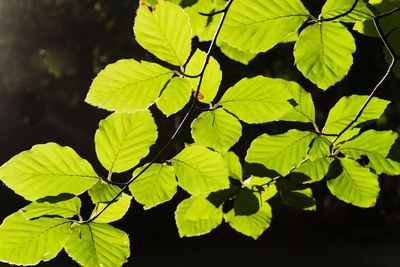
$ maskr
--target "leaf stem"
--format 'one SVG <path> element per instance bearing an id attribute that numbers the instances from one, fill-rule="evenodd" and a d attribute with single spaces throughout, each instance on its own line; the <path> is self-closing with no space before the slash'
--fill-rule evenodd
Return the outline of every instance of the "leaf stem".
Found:
<path id="1" fill-rule="evenodd" d="M 376 17 L 376 19 L 379 19 L 390 15 L 398 11 L 400 11 L 400 7 L 396 8 L 388 12 L 384 13 L 381 14 Z"/>
<path id="2" fill-rule="evenodd" d="M 234 0 L 229 0 L 229 1 L 224 9 L 217 29 L 211 42 L 205 58 L 204 63 L 200 72 L 198 75 L 199 79 L 195 94 L 190 107 L 186 114 L 172 136 L 156 155 L 141 171 L 127 182 L 119 185 L 123 186 L 118 194 L 99 212 L 91 218 L 85 221 L 81 222 L 81 224 L 87 224 L 93 221 L 103 213 L 107 208 L 113 204 L 128 187 L 131 183 L 139 177 L 150 167 L 172 142 L 180 131 L 183 125 L 189 116 L 194 107 L 199 94 L 205 71 L 208 64 L 211 56 L 211 52 L 214 45 L 215 44 L 221 29 L 226 17 L 228 11 L 233 1 Z"/>

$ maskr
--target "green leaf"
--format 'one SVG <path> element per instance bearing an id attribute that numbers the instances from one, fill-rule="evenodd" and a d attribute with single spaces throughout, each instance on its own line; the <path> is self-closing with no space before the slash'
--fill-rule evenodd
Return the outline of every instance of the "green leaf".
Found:
<path id="1" fill-rule="evenodd" d="M 121 219 L 127 212 L 130 206 L 132 197 L 124 193 L 123 192 L 121 196 L 117 201 L 113 203 L 98 216 L 94 221 L 100 223 L 108 223 L 116 221 Z M 92 213 L 91 218 L 92 218 L 101 212 L 108 204 L 104 203 L 98 203 Z"/>
<path id="2" fill-rule="evenodd" d="M 342 145 L 339 149 L 348 157 L 355 159 L 359 159 L 363 156 L 367 156 L 369 161 L 366 167 L 370 167 L 375 170 L 377 174 L 385 173 L 389 175 L 400 175 L 400 163 L 394 161 L 388 158 L 386 158 L 392 146 L 398 137 L 397 133 L 390 131 L 383 131 L 379 132 L 374 130 L 368 130 L 357 137 Z"/>
<path id="3" fill-rule="evenodd" d="M 122 231 L 106 224 L 91 222 L 93 223 L 82 225 L 73 225 L 72 232 L 65 245 L 65 249 L 69 256 L 71 257 L 81 265 L 87 267 L 104 266 L 102 267 L 111 266 L 120 266 L 126 261 L 130 254 L 129 241 L 128 235 Z"/>
<path id="4" fill-rule="evenodd" d="M 351 9 L 355 2 L 355 0 L 329 0 L 323 5 L 321 16 L 325 19 L 329 19 L 345 13 Z M 356 7 L 352 11 L 352 12 L 345 16 L 335 19 L 335 21 L 340 21 L 350 23 L 358 21 L 363 21 L 368 19 L 372 19 L 374 17 L 374 13 L 368 8 L 366 1 L 362 0 L 358 0 Z"/>
<path id="5" fill-rule="evenodd" d="M 140 5 L 138 9 L 134 27 L 134 31 L 136 40 L 139 44 L 162 60 L 166 61 L 174 65 L 183 66 L 186 62 L 191 50 L 191 43 L 192 33 L 189 22 L 189 18 L 182 8 L 180 6 L 165 1 L 159 0 L 159 4 L 151 11 L 146 5 Z"/>
<path id="6" fill-rule="evenodd" d="M 210 41 L 212 40 L 219 25 L 222 17 L 222 13 L 207 18 L 207 25 L 202 32 L 198 35 L 199 39 L 199 41 L 203 42 Z M 227 5 L 227 1 L 223 0 L 213 0 L 213 3 L 214 7 L 211 11 L 210 13 L 223 10 L 226 6 Z"/>
<path id="7" fill-rule="evenodd" d="M 243 173 L 241 164 L 238 157 L 234 152 L 230 151 L 227 152 L 223 154 L 223 156 L 227 166 L 228 172 L 229 177 L 230 177 L 237 180 L 242 181 Z"/>
<path id="8" fill-rule="evenodd" d="M 315 161 L 316 160 L 324 157 L 328 157 L 331 153 L 330 149 L 331 145 L 331 142 L 325 137 L 320 135 L 315 137 L 311 148 L 308 154 L 311 161 Z"/>
<path id="9" fill-rule="evenodd" d="M 157 205 L 169 200 L 174 196 L 177 191 L 177 183 L 173 167 L 165 164 L 152 164 L 144 173 L 131 183 L 129 187 L 132 194 L 138 202 L 144 205 L 144 209 L 149 209 Z M 144 167 L 135 170 L 132 177 L 135 177 L 138 173 L 142 171 Z"/>
<path id="10" fill-rule="evenodd" d="M 199 14 L 200 12 L 206 14 L 211 13 L 215 7 L 215 1 L 213 0 L 200 0 L 195 3 L 195 4 L 185 8 L 184 10 L 188 15 L 190 19 L 190 24 L 193 32 L 193 36 L 197 36 L 201 34 L 203 32 L 207 25 L 208 17 Z"/>
<path id="11" fill-rule="evenodd" d="M 305 132 L 293 129 L 283 134 L 273 135 L 264 134 L 255 139 L 252 143 L 247 153 L 246 162 L 253 163 L 258 163 L 264 165 L 266 168 L 274 170 L 283 175 L 287 174 L 292 168 L 299 165 L 301 161 L 306 158 L 310 143 L 315 135 L 310 132 Z"/>
<path id="12" fill-rule="evenodd" d="M 229 188 L 229 182 L 226 164 L 220 153 L 212 151 L 202 146 L 195 144 L 188 146 L 177 155 L 172 161 L 176 176 L 177 176 L 179 185 L 185 190 L 192 195 L 197 195 L 217 191 L 223 189 Z"/>
<path id="13" fill-rule="evenodd" d="M 198 97 L 198 100 L 205 103 L 210 103 L 215 97 L 218 91 L 222 78 L 222 74 L 219 63 L 212 57 L 210 58 L 205 71 L 202 79 L 202 83 L 200 87 L 200 93 Z M 199 74 L 203 66 L 206 57 L 206 53 L 198 49 L 197 49 L 193 56 L 191 57 L 189 62 L 186 67 L 186 74 L 195 76 Z M 200 78 L 188 78 L 194 91 L 197 89 Z"/>
<path id="14" fill-rule="evenodd" d="M 321 23 L 316 23 L 306 28 L 301 32 L 294 49 L 295 62 L 298 68 L 303 74 L 307 78 L 314 83 L 320 88 L 324 90 L 341 80 L 348 72 L 353 63 L 353 59 L 352 55 L 356 49 L 355 41 L 352 35 L 342 24 L 333 22 L 325 22 Z"/>
<path id="15" fill-rule="evenodd" d="M 59 196 L 51 197 L 46 197 L 38 200 L 21 209 L 20 211 L 25 218 L 28 219 L 38 218 L 45 215 L 50 216 L 60 216 L 66 218 L 71 218 L 76 215 L 80 215 L 81 200 L 73 195 L 67 194 L 60 194 Z"/>
<path id="16" fill-rule="evenodd" d="M 237 116 L 241 120 L 248 123 L 261 123 L 279 120 L 282 116 L 292 110 L 292 105 L 287 101 L 292 98 L 285 88 L 291 83 L 284 80 L 269 78 L 261 76 L 258 76 L 253 78 L 244 78 L 232 87 L 227 90 L 219 103 L 221 105 L 227 110 Z"/>
<path id="17" fill-rule="evenodd" d="M 311 188 L 301 184 L 297 184 L 286 180 L 280 180 L 277 185 L 280 195 L 282 202 L 286 205 L 297 209 L 304 210 L 316 211 L 316 205 Z"/>
<path id="18" fill-rule="evenodd" d="M 296 82 L 284 81 L 282 86 L 288 91 L 290 97 L 289 102 L 292 106 L 290 110 L 281 117 L 278 120 L 285 121 L 304 122 L 315 123 L 315 109 L 311 94 L 305 90 L 298 84 Z"/>
<path id="19" fill-rule="evenodd" d="M 157 102 L 158 107 L 165 115 L 169 116 L 176 113 L 180 110 L 187 104 L 191 97 L 192 93 L 192 89 L 191 84 L 187 79 L 175 77 L 170 80 Z"/>
<path id="20" fill-rule="evenodd" d="M 252 176 L 250 177 L 244 181 L 243 185 L 251 190 L 256 190 L 259 192 L 255 194 L 259 196 L 261 204 L 262 203 L 270 199 L 276 195 L 277 191 L 276 185 L 273 183 L 269 183 L 273 180 L 272 179 L 267 177 L 262 177 Z"/>
<path id="21" fill-rule="evenodd" d="M 331 193 L 341 200 L 359 207 L 367 208 L 375 206 L 378 195 L 380 190 L 378 181 L 378 177 L 375 173 L 370 172 L 368 168 L 361 167 L 357 161 L 345 158 L 340 158 L 340 162 L 343 169 L 342 173 L 338 176 L 334 178 L 329 177 L 327 184 Z"/>
<path id="22" fill-rule="evenodd" d="M 255 1 L 241 0 L 235 0 L 232 4 L 230 8 L 220 34 L 220 38 L 231 46 L 241 50 L 248 50 L 253 53 L 265 52 L 273 47 L 291 33 L 296 32 L 309 17 L 309 13 L 300 0 L 273 0 L 267 1 L 259 0 Z"/>
<path id="23" fill-rule="evenodd" d="M 248 51 L 242 51 L 236 48 L 231 46 L 227 43 L 223 41 L 219 38 L 217 44 L 221 51 L 223 53 L 228 57 L 233 60 L 237 61 L 245 65 L 246 65 L 258 55 L 256 53 L 252 53 Z"/>
<path id="24" fill-rule="evenodd" d="M 194 120 L 191 126 L 192 130 L 192 136 L 195 142 L 199 144 L 204 146 L 209 147 L 217 151 L 224 153 L 238 141 L 242 133 L 242 127 L 239 121 L 232 115 L 222 109 L 218 109 L 214 110 L 201 113 L 198 118 Z"/>
<path id="25" fill-rule="evenodd" d="M 144 62 L 139 62 L 132 59 L 123 59 L 109 65 L 97 75 L 92 84 L 85 100 L 87 103 L 109 110 L 121 112 L 133 112 L 145 109 L 157 100 L 163 87 L 173 75 L 172 71 L 154 63 Z"/>
<path id="26" fill-rule="evenodd" d="M 330 111 L 326 122 L 322 132 L 328 134 L 337 134 L 343 130 L 355 117 L 369 96 L 359 95 L 353 95 L 348 97 L 342 97 Z M 364 124 L 372 120 L 378 119 L 382 114 L 386 110 L 387 105 L 391 102 L 374 97 L 369 103 L 355 124 L 345 133 L 336 141 L 339 142 L 342 140 L 348 139 L 359 133 L 360 128 Z M 332 141 L 333 137 L 326 137 Z"/>
<path id="27" fill-rule="evenodd" d="M 88 192 L 90 196 L 93 203 L 107 203 L 113 200 L 116 195 L 120 192 L 120 188 L 117 186 L 111 184 L 107 184 L 101 180 L 99 180 L 93 187 L 88 190 Z"/>
<path id="28" fill-rule="evenodd" d="M 309 160 L 305 162 L 298 167 L 291 173 L 290 178 L 297 183 L 308 184 L 320 181 L 326 176 L 329 170 L 330 163 L 334 160 L 333 159 L 324 157 L 326 158 L 320 158 L 313 161 Z"/>
<path id="29" fill-rule="evenodd" d="M 94 185 L 98 179 L 97 175 L 90 164 L 86 160 L 81 158 L 74 150 L 69 147 L 63 147 L 55 143 L 46 143 L 48 144 L 37 145 L 33 146 L 31 150 L 25 151 L 15 156 L 3 165 L 0 169 L 0 178 L 4 183 L 18 194 L 31 201 L 48 196 L 56 196 L 62 193 L 79 194 L 85 191 Z"/>
<path id="30" fill-rule="evenodd" d="M 33 220 L 27 220 L 20 212 L 16 212 L 5 219 L 0 227 L 0 261 L 6 262 L 11 264 L 24 265 L 36 265 L 42 260 L 47 261 L 55 257 L 61 250 L 70 232 L 70 225 L 71 221 L 63 218 L 56 218 L 43 217 Z"/>
<path id="31" fill-rule="evenodd" d="M 248 216 L 244 215 L 235 215 L 234 208 L 226 214 L 224 216 L 225 221 L 234 229 L 239 232 L 245 235 L 252 237 L 253 239 L 257 239 L 270 225 L 272 217 L 272 212 L 271 208 L 268 203 L 264 203 L 257 212 L 253 214 Z"/>
<path id="32" fill-rule="evenodd" d="M 156 142 L 157 136 L 157 128 L 153 118 L 148 110 L 132 113 L 114 113 L 109 116 L 99 124 L 99 128 L 96 132 L 95 137 L 96 153 L 99 160 L 105 168 L 111 172 L 117 172 L 117 173 L 126 171 L 138 164 L 142 158 L 148 154 L 151 146 Z"/>
<path id="33" fill-rule="evenodd" d="M 242 188 L 242 189 L 236 196 L 234 200 L 234 206 L 235 215 L 244 215 L 248 216 L 257 213 L 260 208 L 260 204 L 262 204 L 254 193 L 250 189 L 246 188 Z"/>
<path id="34" fill-rule="evenodd" d="M 175 218 L 179 233 L 180 237 L 184 237 L 197 236 L 202 235 L 208 233 L 219 225 L 222 221 L 222 206 L 218 208 L 211 204 L 207 204 L 208 201 L 200 197 L 192 197 L 187 199 L 186 199 L 179 204 L 175 213 Z"/>
<path id="35" fill-rule="evenodd" d="M 400 12 L 395 12 L 397 13 L 394 13 L 389 16 L 383 17 L 379 19 L 379 23 L 384 33 L 387 34 L 392 31 L 396 28 L 398 27 L 400 20 Z M 368 21 L 360 22 L 356 22 L 353 28 L 355 30 L 365 35 L 373 37 L 379 37 L 379 35 L 372 20 L 366 20 Z M 398 3 L 392 5 L 391 7 L 389 4 L 387 8 L 381 8 L 380 6 L 374 5 L 374 7 L 379 9 L 380 13 L 384 13 L 390 11 L 396 7 L 400 7 L 400 4 L 398 0 L 394 0 L 398 2 Z M 390 1 L 386 1 L 382 3 L 389 3 Z M 396 31 L 392 32 L 395 33 Z"/>

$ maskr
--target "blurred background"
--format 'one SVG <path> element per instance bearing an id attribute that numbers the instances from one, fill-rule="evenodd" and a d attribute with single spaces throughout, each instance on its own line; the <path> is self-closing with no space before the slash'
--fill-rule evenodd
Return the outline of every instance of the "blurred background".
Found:
<path id="1" fill-rule="evenodd" d="M 100 174 L 106 173 L 97 160 L 94 147 L 94 135 L 100 120 L 106 117 L 109 113 L 86 104 L 84 100 L 93 79 L 99 71 L 108 64 L 123 58 L 153 61 L 157 60 L 135 42 L 132 28 L 138 0 L 117 1 L 103 0 L 0 0 L 0 165 L 22 151 L 29 149 L 35 144 L 54 142 L 74 148 L 79 155 L 89 160 Z M 237 233 L 227 225 L 221 225 L 209 235 L 195 238 L 179 238 L 174 219 L 175 207 L 189 195 L 181 190 L 171 201 L 147 211 L 133 201 L 129 212 L 124 218 L 113 225 L 127 232 L 131 240 L 131 256 L 126 266 L 333 266 L 400 266 L 400 177 L 381 176 L 381 193 L 375 208 L 360 209 L 339 201 L 329 193 L 324 182 L 312 186 L 317 202 L 317 212 L 305 212 L 282 206 L 278 196 L 271 200 L 274 217 L 270 228 L 256 241 Z M 386 71 L 387 65 L 384 60 L 381 41 L 354 33 L 357 44 L 353 67 L 343 81 L 324 92 L 320 91 L 296 70 L 292 53 L 294 43 L 279 45 L 266 53 L 259 55 L 247 66 L 231 61 L 216 48 L 212 54 L 220 63 L 223 74 L 222 88 L 225 90 L 242 78 L 260 75 L 283 78 L 299 82 L 304 88 L 312 93 L 317 109 L 318 124 L 322 126 L 329 110 L 343 95 L 358 94 L 368 94 Z M 377 95 L 392 101 L 383 118 L 370 127 L 400 131 L 400 80 L 391 75 Z M 233 149 L 242 158 L 252 139 L 266 132 L 272 134 L 283 132 L 294 125 L 279 123 L 268 123 L 261 125 L 243 125 L 245 134 Z M 158 111 L 155 106 L 151 110 L 160 128 L 160 138 L 152 150 L 152 154 L 166 141 L 182 118 L 182 112 L 168 119 Z M 29 203 L 4 186 L 0 186 L 0 220 Z M 185 129 L 163 157 L 167 159 L 175 155 L 185 142 L 191 142 L 188 122 Z M 78 266 L 63 251 L 57 258 L 40 266 Z M 318 15 L 324 1 L 302 0 L 314 16 Z M 207 45 L 194 40 L 192 46 L 206 49 Z M 126 181 L 130 177 L 128 173 L 117 178 Z M 90 204 L 82 212 L 89 217 Z"/>

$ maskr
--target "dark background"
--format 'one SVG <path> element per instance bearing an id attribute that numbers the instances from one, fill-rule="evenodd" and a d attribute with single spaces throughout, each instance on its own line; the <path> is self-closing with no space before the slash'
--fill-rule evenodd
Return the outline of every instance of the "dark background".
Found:
<path id="1" fill-rule="evenodd" d="M 92 80 L 98 72 L 108 64 L 123 58 L 142 59 L 152 61 L 157 60 L 135 42 L 132 28 L 138 1 L 130 0 L 121 1 L 99 0 L 0 0 L 0 160 L 1 164 L 20 152 L 29 149 L 35 144 L 54 142 L 74 148 L 81 156 L 89 160 L 99 173 L 106 173 L 96 158 L 93 139 L 98 123 L 109 114 L 83 102 Z M 188 196 L 182 190 L 169 202 L 145 212 L 140 205 L 133 202 L 129 212 L 122 220 L 112 224 L 130 234 L 132 253 L 126 266 L 377 266 L 400 266 L 400 178 L 381 176 L 381 193 L 375 208 L 360 209 L 339 201 L 329 193 L 324 182 L 312 186 L 317 202 L 318 212 L 304 212 L 282 206 L 278 196 L 271 201 L 274 217 L 271 227 L 256 241 L 237 233 L 227 225 L 220 226 L 209 235 L 195 238 L 179 238 L 174 221 L 174 211 L 179 202 Z M 329 110 L 341 96 L 353 94 L 368 94 L 384 73 L 387 66 L 383 59 L 382 46 L 379 40 L 362 36 L 354 32 L 357 43 L 357 51 L 354 55 L 355 63 L 343 81 L 324 92 L 320 91 L 296 70 L 292 54 L 293 44 L 279 45 L 268 52 L 260 55 L 247 66 L 231 61 L 215 49 L 213 54 L 220 63 L 224 74 L 222 86 L 225 90 L 243 77 L 259 75 L 296 80 L 312 93 L 317 109 L 318 123 L 322 126 Z M 399 116 L 400 108 L 399 89 L 399 79 L 391 75 L 377 95 L 392 101 L 384 117 L 371 127 L 400 131 Z M 242 158 L 252 139 L 263 133 L 282 133 L 290 126 L 282 123 L 269 123 L 257 126 L 244 125 L 244 135 L 234 149 Z M 4 186 L 0 186 L 0 220 L 29 203 Z M 160 128 L 160 137 L 152 152 L 167 140 L 184 113 L 177 114 L 168 120 L 153 106 L 152 111 Z M 170 158 L 190 139 L 187 123 L 186 128 L 163 157 Z M 77 266 L 63 251 L 57 258 L 39 266 Z M 324 1 L 305 0 L 306 5 L 316 17 Z M 90 211 L 88 207 L 82 211 L 87 217 Z M 118 178 L 125 180 L 129 178 L 127 174 Z M 195 39 L 194 47 L 199 45 Z"/>

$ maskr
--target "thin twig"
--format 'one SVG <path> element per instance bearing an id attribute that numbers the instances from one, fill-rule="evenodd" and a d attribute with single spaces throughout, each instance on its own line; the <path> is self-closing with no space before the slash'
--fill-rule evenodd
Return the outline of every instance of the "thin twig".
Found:
<path id="1" fill-rule="evenodd" d="M 175 70 L 175 73 L 178 75 L 183 76 L 189 78 L 197 78 L 201 76 L 201 73 L 200 73 L 196 75 L 191 75 L 187 74 L 180 70 Z"/>
<path id="2" fill-rule="evenodd" d="M 225 9 L 217 11 L 210 13 L 205 13 L 199 12 L 198 14 L 202 15 L 203 16 L 207 16 L 211 17 L 209 16 L 214 16 L 218 14 L 224 13 L 225 11 Z"/>
<path id="3" fill-rule="evenodd" d="M 325 19 L 323 18 L 318 20 L 318 22 L 327 21 L 332 21 L 345 16 L 351 13 L 355 9 L 357 5 L 359 0 L 355 0 L 354 4 L 352 6 L 349 10 L 342 14 L 340 14 L 334 17 Z"/>
<path id="4" fill-rule="evenodd" d="M 172 136 L 151 161 L 136 175 L 132 178 L 122 187 L 120 191 L 101 211 L 89 219 L 85 221 L 81 222 L 81 224 L 87 224 L 93 221 L 98 217 L 111 205 L 115 202 L 134 180 L 141 176 L 148 168 L 154 164 L 157 159 L 165 150 L 175 138 L 179 132 L 185 122 L 189 116 L 194 107 L 199 94 L 205 71 L 211 56 L 211 52 L 214 45 L 224 22 L 228 11 L 233 1 L 234 0 L 230 0 L 225 8 L 217 29 L 211 42 L 203 65 L 199 75 L 199 79 L 196 91 L 195 96 L 192 100 L 192 104 L 181 122 L 177 128 Z"/>
<path id="5" fill-rule="evenodd" d="M 388 16 L 398 11 L 400 11 L 400 7 L 396 8 L 388 12 L 384 13 L 381 14 L 374 18 L 378 19 Z"/>
<path id="6" fill-rule="evenodd" d="M 363 105 L 358 112 L 354 118 L 337 136 L 332 142 L 333 145 L 338 139 L 339 139 L 341 135 L 349 129 L 360 117 L 365 109 L 372 99 L 375 93 L 387 78 L 392 70 L 393 70 L 395 64 L 399 59 L 399 55 L 397 55 L 395 51 L 390 44 L 387 39 L 379 23 L 378 19 L 373 19 L 374 24 L 377 31 L 384 45 L 388 51 L 392 59 L 390 64 L 385 74 L 374 88 Z"/>

